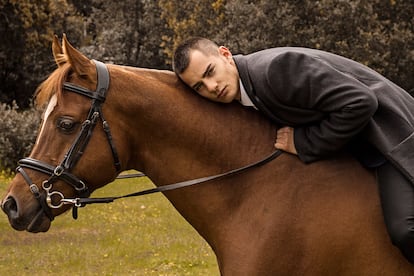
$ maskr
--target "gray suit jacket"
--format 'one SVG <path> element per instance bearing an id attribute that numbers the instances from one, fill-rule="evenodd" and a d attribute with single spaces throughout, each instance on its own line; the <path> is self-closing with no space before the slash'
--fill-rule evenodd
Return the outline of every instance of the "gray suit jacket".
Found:
<path id="1" fill-rule="evenodd" d="M 318 50 L 303 48 L 283 47 L 264 50 L 252 54 L 234 56 L 241 80 L 249 96 L 258 109 L 280 126 L 290 126 L 295 128 L 295 145 L 300 159 L 305 162 L 312 162 L 329 156 L 341 150 L 357 137 L 357 140 L 365 141 L 374 146 L 414 183 L 414 98 L 401 88 L 376 72 L 361 64 L 340 56 Z"/>

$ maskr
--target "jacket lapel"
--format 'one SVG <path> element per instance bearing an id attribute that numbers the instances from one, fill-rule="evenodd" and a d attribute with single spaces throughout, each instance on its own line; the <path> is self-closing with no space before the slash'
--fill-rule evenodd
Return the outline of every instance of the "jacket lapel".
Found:
<path id="1" fill-rule="evenodd" d="M 286 122 L 284 122 L 278 118 L 274 116 L 273 112 L 270 111 L 266 105 L 264 105 L 260 98 L 257 96 L 252 83 L 250 77 L 248 70 L 247 59 L 244 55 L 234 55 L 233 58 L 237 67 L 239 74 L 239 76 L 248 96 L 253 103 L 258 109 L 260 111 L 269 118 L 275 123 L 279 125 L 286 125 Z"/>

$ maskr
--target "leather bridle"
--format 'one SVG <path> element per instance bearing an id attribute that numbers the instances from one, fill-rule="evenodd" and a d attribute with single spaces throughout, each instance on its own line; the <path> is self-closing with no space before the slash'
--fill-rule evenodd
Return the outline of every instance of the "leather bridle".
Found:
<path id="1" fill-rule="evenodd" d="M 21 159 L 17 168 L 17 172 L 22 174 L 31 191 L 37 199 L 41 207 L 50 220 L 55 219 L 51 209 L 57 209 L 63 206 L 64 202 L 64 195 L 60 192 L 56 191 L 52 191 L 52 184 L 58 180 L 62 180 L 74 188 L 78 197 L 88 197 L 90 192 L 84 182 L 74 175 L 71 172 L 81 157 L 92 135 L 94 129 L 100 119 L 108 142 L 110 146 L 114 161 L 114 167 L 119 174 L 121 167 L 117 151 L 114 144 L 109 126 L 103 115 L 102 108 L 109 86 L 110 79 L 108 69 L 104 63 L 94 60 L 97 72 L 97 87 L 95 91 L 91 91 L 83 87 L 67 82 L 63 83 L 63 89 L 90 98 L 92 101 L 90 110 L 86 119 L 82 124 L 81 129 L 74 142 L 66 153 L 62 161 L 56 167 L 39 160 L 28 158 Z M 33 182 L 25 171 L 25 169 L 31 169 L 51 176 L 42 183 L 42 187 L 45 192 L 43 194 Z"/>
<path id="2" fill-rule="evenodd" d="M 90 192 L 84 182 L 70 172 L 76 166 L 90 140 L 93 131 L 99 119 L 101 120 L 106 137 L 112 152 L 116 172 L 119 173 L 121 169 L 120 161 L 114 144 L 109 126 L 102 113 L 102 106 L 105 100 L 109 85 L 110 77 L 106 65 L 101 62 L 94 60 L 97 72 L 97 87 L 95 91 L 91 91 L 83 87 L 67 82 L 63 83 L 63 88 L 68 91 L 73 92 L 92 99 L 91 107 L 86 120 L 82 123 L 82 127 L 75 140 L 58 166 L 54 166 L 33 158 L 24 158 L 19 161 L 19 165 L 16 170 L 21 174 L 29 186 L 30 190 L 38 201 L 43 211 L 51 221 L 55 218 L 51 209 L 57 209 L 66 204 L 73 205 L 73 218 L 77 219 L 77 208 L 94 203 L 107 203 L 112 202 L 117 199 L 144 195 L 159 192 L 163 192 L 186 187 L 210 181 L 237 174 L 251 168 L 260 166 L 270 161 L 279 156 L 283 152 L 280 150 L 276 150 L 263 159 L 248 165 L 219 174 L 181 182 L 166 185 L 121 196 L 100 198 L 89 198 Z M 56 191 L 52 191 L 52 184 L 58 180 L 62 180 L 71 186 L 76 191 L 76 198 L 65 198 L 62 192 Z M 44 192 L 40 191 L 38 186 L 34 183 L 24 169 L 31 169 L 51 176 L 41 184 Z M 142 173 L 135 176 L 145 176 Z M 120 178 L 125 178 L 129 176 L 121 177 Z"/>

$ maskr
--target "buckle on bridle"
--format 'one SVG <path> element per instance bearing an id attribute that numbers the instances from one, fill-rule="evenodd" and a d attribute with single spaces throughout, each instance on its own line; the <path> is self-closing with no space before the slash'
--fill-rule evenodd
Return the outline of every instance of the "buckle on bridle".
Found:
<path id="1" fill-rule="evenodd" d="M 59 176 L 64 172 L 64 167 L 62 166 L 57 166 L 54 170 L 54 175 Z"/>
<path id="2" fill-rule="evenodd" d="M 29 185 L 30 191 L 34 194 L 36 198 L 39 198 L 40 197 L 40 193 L 39 189 L 36 184 L 33 183 Z"/>

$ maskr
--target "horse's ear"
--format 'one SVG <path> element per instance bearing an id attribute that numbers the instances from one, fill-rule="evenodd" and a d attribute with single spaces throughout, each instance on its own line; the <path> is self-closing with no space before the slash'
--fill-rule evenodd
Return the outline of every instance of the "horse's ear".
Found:
<path id="1" fill-rule="evenodd" d="M 56 35 L 53 37 L 52 50 L 55 61 L 58 66 L 59 67 L 63 65 L 66 61 L 63 54 L 63 50 L 60 44 L 57 36 Z"/>
<path id="2" fill-rule="evenodd" d="M 89 59 L 76 49 L 70 44 L 65 35 L 64 34 L 62 42 L 63 48 L 63 52 L 75 73 L 81 76 L 88 75 L 92 72 L 95 68 L 93 64 Z"/>

